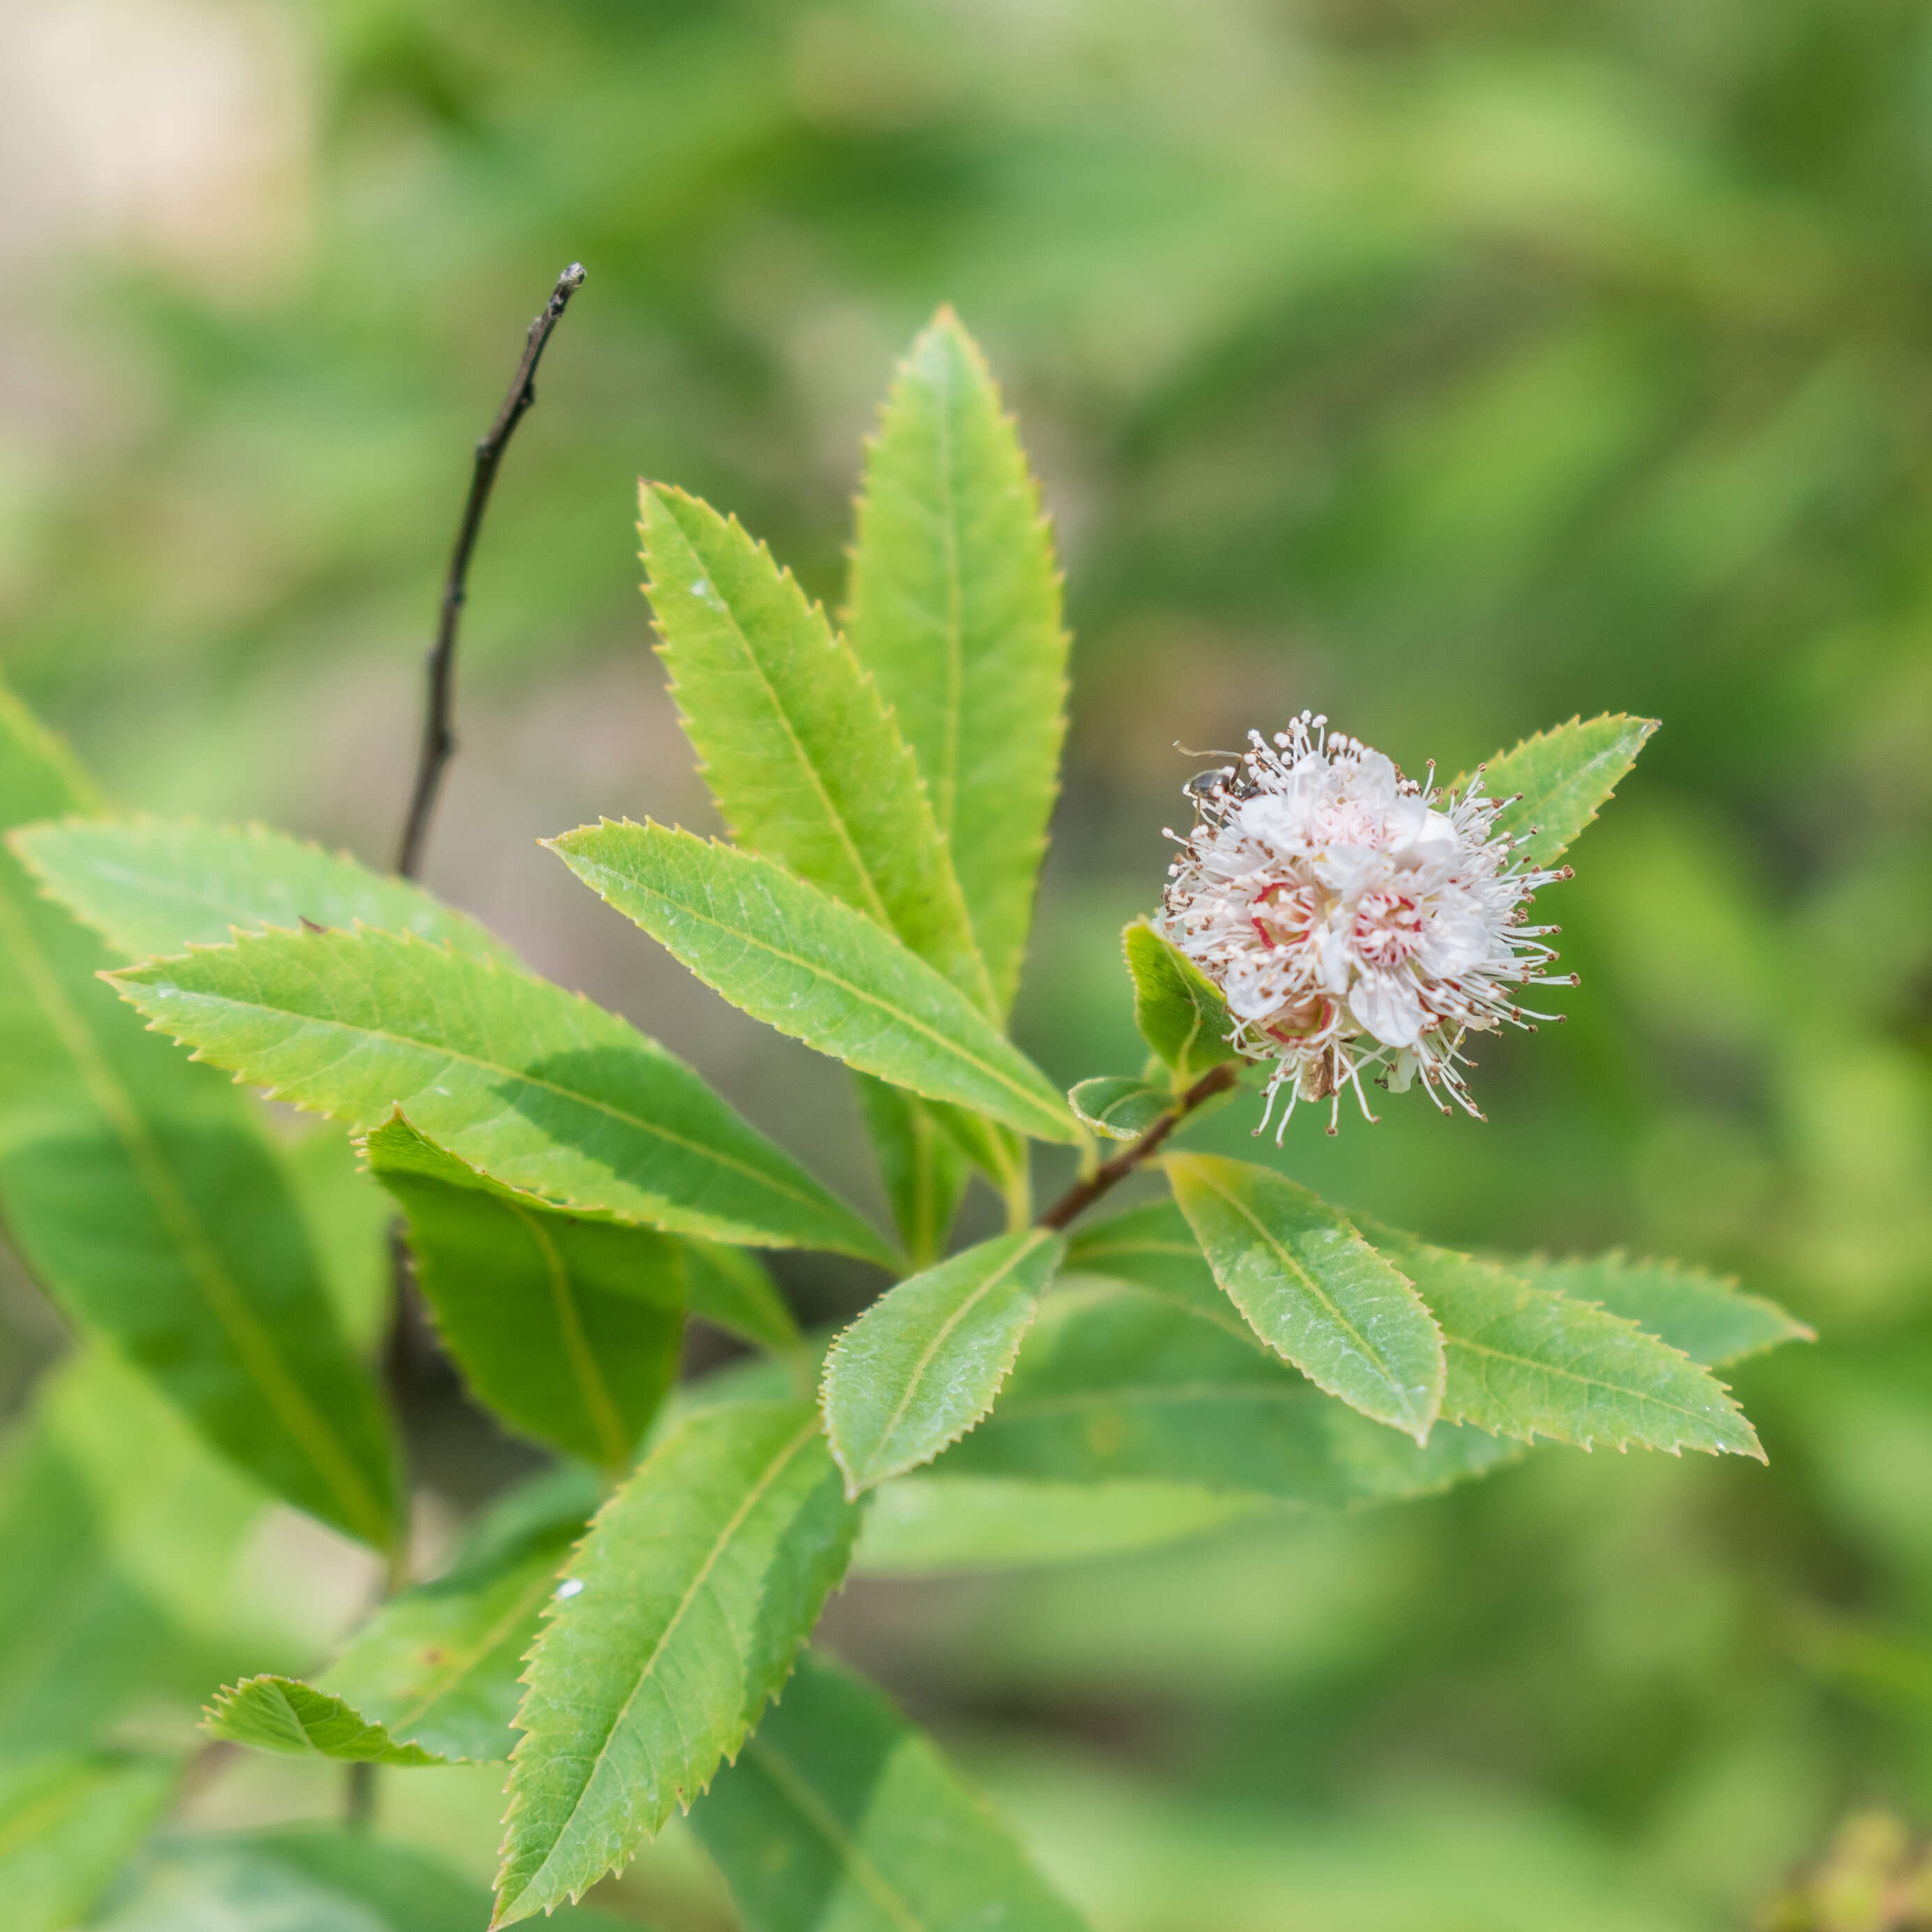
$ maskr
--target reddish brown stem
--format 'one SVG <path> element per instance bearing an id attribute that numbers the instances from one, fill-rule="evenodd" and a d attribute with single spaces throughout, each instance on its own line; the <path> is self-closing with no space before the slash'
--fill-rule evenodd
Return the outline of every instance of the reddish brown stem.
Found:
<path id="1" fill-rule="evenodd" d="M 1188 1114 L 1210 1098 L 1234 1087 L 1239 1076 L 1240 1063 L 1225 1060 L 1210 1070 L 1190 1088 L 1173 1108 L 1118 1154 L 1070 1189 L 1037 1220 L 1036 1226 L 1060 1231 L 1154 1155 Z"/>

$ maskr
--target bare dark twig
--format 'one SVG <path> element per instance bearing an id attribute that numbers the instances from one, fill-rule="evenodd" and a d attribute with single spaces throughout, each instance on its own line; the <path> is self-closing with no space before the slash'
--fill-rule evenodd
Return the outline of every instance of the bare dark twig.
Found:
<path id="1" fill-rule="evenodd" d="M 455 743 L 452 721 L 455 652 L 471 559 L 502 456 L 518 422 L 535 401 L 534 378 L 541 356 L 572 294 L 584 284 L 586 274 L 580 264 L 573 263 L 560 275 L 546 304 L 529 329 L 525 350 L 496 418 L 476 448 L 471 483 L 448 566 L 436 639 L 427 663 L 428 689 L 423 730 L 414 782 L 395 862 L 396 872 L 406 879 L 417 878 L 441 782 Z"/>
<path id="2" fill-rule="evenodd" d="M 1061 1230 L 1154 1155 L 1189 1114 L 1210 1099 L 1235 1085 L 1240 1069 L 1238 1061 L 1225 1061 L 1216 1065 L 1193 1084 L 1174 1106 L 1123 1151 L 1070 1189 L 1054 1205 L 1038 1217 L 1036 1226 Z"/>

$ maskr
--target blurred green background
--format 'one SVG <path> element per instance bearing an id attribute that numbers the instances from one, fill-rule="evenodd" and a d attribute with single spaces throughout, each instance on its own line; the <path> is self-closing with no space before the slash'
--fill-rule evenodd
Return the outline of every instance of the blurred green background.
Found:
<path id="1" fill-rule="evenodd" d="M 1932 8 L 1899 0 L 858 0 L 819 5 L 488 0 L 61 0 L 8 17 L 0 116 L 0 662 L 129 806 L 271 820 L 387 859 L 417 729 L 418 666 L 469 458 L 543 292 L 569 259 L 590 269 L 507 467 L 473 581 L 455 766 L 428 877 L 554 974 L 664 1036 L 842 1186 L 874 1186 L 838 1071 L 728 1012 L 573 884 L 533 841 L 601 812 L 712 823 L 650 650 L 630 530 L 638 474 L 676 480 L 736 513 L 835 604 L 862 442 L 898 351 L 939 301 L 955 303 L 1002 374 L 1057 520 L 1077 645 L 1070 762 L 1022 1013 L 1025 1043 L 1066 1079 L 1138 1065 L 1115 934 L 1156 897 L 1187 756 L 1312 706 L 1417 770 L 1456 768 L 1577 710 L 1632 710 L 1665 725 L 1560 890 L 1570 1023 L 1483 1052 L 1486 1127 L 1392 1102 L 1381 1129 L 1297 1118 L 1286 1160 L 1324 1192 L 1457 1243 L 1663 1252 L 1735 1273 L 1811 1320 L 1822 1339 L 1742 1372 L 1772 1468 L 1547 1450 L 1484 1485 L 1400 1512 L 1272 1528 L 1050 1574 L 849 1589 L 829 1634 L 958 1748 L 1108 1932 L 1457 1932 L 1735 1927 L 1858 1804 L 1932 1818 Z M 359 1576 L 337 1545 L 272 1516 L 238 1558 L 277 1636 L 158 1592 L 184 1700 L 215 1670 L 304 1661 L 356 1609 Z M 493 1850 L 494 1774 L 392 1777 L 391 1821 L 482 1872 Z M 676 1839 L 646 1858 L 616 1901 L 668 1928 L 720 1924 L 718 1893 Z M 195 1800 L 209 1820 L 333 1808 L 336 1786 L 259 1765 Z M 15 1402 L 58 1338 L 16 1275 L 5 1282 L 0 1375 Z M 452 1420 L 429 1466 L 447 1521 L 502 1460 Z M 821 1314 L 868 1290 L 831 1274 L 794 1278 Z M 1248 1150 L 1238 1107 L 1202 1136 Z"/>

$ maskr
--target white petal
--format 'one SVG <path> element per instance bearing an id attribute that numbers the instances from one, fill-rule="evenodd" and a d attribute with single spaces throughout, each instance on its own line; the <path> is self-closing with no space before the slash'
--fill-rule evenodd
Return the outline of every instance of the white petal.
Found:
<path id="1" fill-rule="evenodd" d="M 1413 1046 L 1419 1036 L 1424 1014 L 1412 980 L 1407 974 L 1366 974 L 1349 994 L 1349 1010 L 1358 1024 L 1384 1045 L 1400 1048 Z"/>

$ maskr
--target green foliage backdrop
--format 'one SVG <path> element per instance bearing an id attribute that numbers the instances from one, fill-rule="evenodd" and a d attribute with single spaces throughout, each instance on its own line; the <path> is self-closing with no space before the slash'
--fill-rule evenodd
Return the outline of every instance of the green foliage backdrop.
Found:
<path id="1" fill-rule="evenodd" d="M 590 278 L 493 512 L 461 679 L 464 746 L 431 851 L 432 882 L 536 964 L 674 1042 L 764 1137 L 809 1147 L 842 1076 L 688 992 L 627 924 L 576 892 L 533 838 L 602 814 L 724 830 L 693 778 L 650 648 L 630 532 L 639 475 L 728 506 L 836 611 L 850 495 L 892 358 L 938 300 L 970 319 L 1020 412 L 1067 571 L 1073 710 L 1041 920 L 1016 1030 L 1056 1082 L 1142 1057 L 1121 987 L 1119 932 L 1152 898 L 1197 764 L 1171 748 L 1225 746 L 1304 706 L 1446 773 L 1573 711 L 1665 722 L 1565 889 L 1564 960 L 1584 978 L 1562 1027 L 1481 1056 L 1488 1126 L 1419 1106 L 1330 1142 L 1298 1118 L 1288 1172 L 1351 1210 L 1451 1249 L 1672 1253 L 1793 1309 L 1821 1343 L 1731 1375 L 1771 1460 L 1556 1452 L 1401 1510 L 946 1584 L 856 1582 L 829 1635 L 922 1718 L 1021 1822 L 1043 1868 L 1102 1924 L 1716 1928 L 1823 1843 L 1849 1805 L 1932 1819 L 1932 388 L 1923 110 L 1932 34 L 1905 0 L 262 7 L 262 44 L 294 49 L 304 130 L 280 207 L 286 234 L 212 277 L 139 244 L 98 239 L 42 297 L 97 380 L 83 436 L 23 406 L 0 490 L 0 651 L 9 678 L 124 802 L 158 812 L 260 818 L 379 860 L 387 852 L 416 729 L 416 671 L 471 442 L 516 332 L 559 266 Z M 0 1738 L 40 1750 L 62 1644 L 134 1658 L 146 1718 L 175 1742 L 207 1682 L 305 1667 L 349 1620 L 285 1601 L 259 1630 L 190 1587 L 193 1573 L 260 1578 L 258 1500 L 155 1424 L 154 1500 L 131 1525 L 75 1421 L 132 1412 L 124 1370 L 83 1356 L 22 1411 L 2 1504 L 11 1521 L 83 1526 L 70 1552 L 87 1618 L 64 1626 L 0 1584 Z M 944 1474 L 889 1486 L 867 1526 L 877 1573 L 920 1545 L 922 1482 L 998 1488 L 1066 1402 L 1073 1324 L 1159 1366 L 1168 1343 L 1118 1288 L 1042 1318 L 994 1420 Z M 135 1720 L 48 1785 L 137 1838 L 158 1799 Z M 447 1392 L 418 1420 L 446 1515 L 516 1466 Z M 623 1910 L 699 1928 L 722 1908 L 674 1833 L 628 1880 Z M 403 1801 L 394 1828 L 466 1844 L 500 1772 L 385 1773 L 458 1795 Z M 304 1300 L 369 1293 L 329 1246 L 344 1214 L 321 1162 L 286 1186 L 314 1224 Z M 334 1802 L 335 1784 L 230 1780 L 202 1801 L 215 1821 L 278 1825 Z M 23 1400 L 58 1342 L 5 1261 L 0 1374 Z M 746 1756 L 708 1832 L 783 1808 L 786 1739 Z M 812 1696 L 860 1699 L 898 1775 L 952 1798 L 949 1773 L 827 1667 Z M 961 998 L 957 909 L 914 905 L 891 922 Z M 209 1885 L 349 1886 L 269 1839 Z M 855 1312 L 853 1280 L 814 1262 L 785 1277 L 812 1312 Z M 1189 1155 L 1247 1156 L 1244 1107 L 1224 1109 Z M 351 1453 L 379 1498 L 386 1445 L 366 1430 Z M 869 1185 L 858 1160 L 814 1162 L 842 1198 Z"/>

